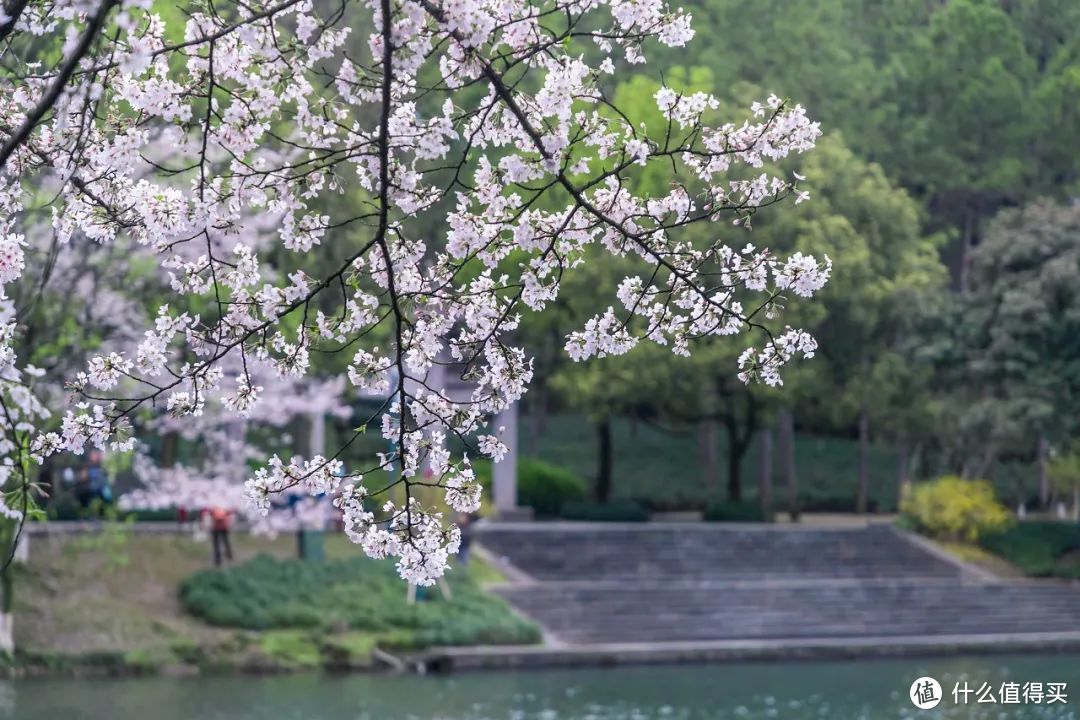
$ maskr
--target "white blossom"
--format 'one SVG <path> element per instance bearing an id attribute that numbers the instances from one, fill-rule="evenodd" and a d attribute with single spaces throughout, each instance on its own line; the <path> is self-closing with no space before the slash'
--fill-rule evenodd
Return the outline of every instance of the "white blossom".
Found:
<path id="1" fill-rule="evenodd" d="M 349 537 L 373 557 L 393 557 L 404 579 L 424 586 L 442 576 L 460 543 L 460 531 L 409 490 L 433 484 L 454 512 L 476 512 L 482 493 L 467 455 L 447 450 L 451 438 L 474 443 L 480 455 L 498 462 L 509 452 L 489 420 L 521 399 L 533 377 L 532 357 L 514 339 L 524 311 L 543 311 L 559 299 L 564 278 L 585 263 L 623 257 L 648 270 L 621 279 L 582 327 L 569 331 L 564 348 L 573 361 L 624 354 L 649 341 L 686 356 L 699 338 L 761 332 L 791 295 L 807 299 L 822 289 L 831 271 L 831 261 L 797 253 L 786 259 L 729 238 L 750 229 L 754 213 L 786 197 L 809 197 L 782 161 L 811 149 L 821 132 L 803 108 L 773 95 L 724 121 L 716 95 L 660 87 L 654 98 L 670 129 L 656 138 L 605 105 L 616 85 L 615 66 L 646 64 L 650 43 L 680 48 L 693 39 L 692 17 L 664 0 L 559 0 L 542 12 L 524 0 L 393 0 L 330 8 L 303 0 L 259 12 L 220 13 L 212 4 L 168 20 L 143 0 L 106 7 L 110 32 L 95 39 L 44 117 L 14 144 L 0 171 L 0 289 L 24 273 L 26 242 L 40 216 L 63 247 L 129 253 L 150 265 L 166 304 L 124 341 L 113 338 L 66 379 L 76 401 L 55 433 L 37 434 L 42 408 L 25 387 L 12 347 L 20 318 L 0 316 L 0 392 L 23 403 L 19 420 L 4 427 L 3 457 L 30 449 L 34 457 L 92 447 L 132 448 L 131 419 L 148 408 L 165 409 L 163 421 L 200 429 L 223 415 L 241 424 L 270 416 L 281 421 L 318 381 L 384 401 L 372 424 L 390 446 L 377 461 L 408 492 L 377 510 L 362 472 L 347 477 L 337 455 L 285 459 L 275 454 L 244 483 L 196 482 L 196 471 L 144 474 L 174 495 L 243 497 L 268 518 L 280 493 L 333 496 Z M 74 51 L 96 8 L 49 13 L 31 3 L 14 32 L 31 35 L 42 59 Z M 779 385 L 784 364 L 815 353 L 814 338 L 791 327 L 742 354 L 734 371 L 744 380 Z M 50 60 L 30 66 L 13 56 L 11 88 L 0 99 L 0 126 L 6 141 L 60 75 Z M 469 397 L 448 397 L 436 377 L 460 370 Z M 641 172 L 668 174 L 665 190 L 648 194 L 631 181 Z M 328 504 L 304 501 L 302 514 L 316 519 Z M 707 241 L 682 231 L 695 223 L 710 228 Z M 26 212 L 27 208 L 48 196 L 49 213 Z M 131 270 L 115 283 L 135 282 Z"/>

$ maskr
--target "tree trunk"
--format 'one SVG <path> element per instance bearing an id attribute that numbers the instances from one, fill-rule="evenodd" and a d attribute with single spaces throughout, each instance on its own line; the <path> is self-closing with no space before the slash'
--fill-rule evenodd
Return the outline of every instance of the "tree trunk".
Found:
<path id="1" fill-rule="evenodd" d="M 860 409 L 858 421 L 858 483 L 856 501 L 856 512 L 860 514 L 866 513 L 868 509 L 870 421 L 868 410 L 865 405 Z"/>
<path id="2" fill-rule="evenodd" d="M 969 451 L 960 468 L 960 477 L 967 480 L 985 480 L 994 464 L 997 457 L 998 451 L 997 447 L 992 443 L 987 443 L 983 448 L 983 452 L 978 456 L 974 456 Z"/>
<path id="3" fill-rule="evenodd" d="M 596 501 L 600 503 L 606 503 L 610 500 L 612 487 L 613 463 L 613 434 L 610 416 L 606 416 L 597 426 L 598 438 L 598 472 L 595 490 Z"/>
<path id="4" fill-rule="evenodd" d="M 698 431 L 697 436 L 699 459 L 699 466 L 701 470 L 703 486 L 711 491 L 719 487 L 718 437 L 718 425 L 715 418 L 707 418 L 698 422 Z"/>
<path id="5" fill-rule="evenodd" d="M 767 521 L 772 521 L 773 441 L 773 434 L 771 428 L 764 428 L 760 434 L 758 476 L 758 492 L 763 518 Z"/>
<path id="6" fill-rule="evenodd" d="M 728 441 L 728 451 L 727 455 L 728 463 L 727 499 L 732 502 L 741 502 L 742 498 L 742 460 L 745 453 L 745 446 L 739 442 L 736 431 L 729 424 Z"/>
<path id="7" fill-rule="evenodd" d="M 1047 464 L 1048 444 L 1044 435 L 1040 432 L 1037 442 L 1037 466 L 1040 507 L 1045 510 L 1049 506 L 1050 496 L 1049 476 L 1047 470 Z"/>
<path id="8" fill-rule="evenodd" d="M 957 288 L 960 293 L 966 292 L 969 285 L 969 274 L 971 258 L 971 252 L 975 244 L 976 230 L 978 217 L 976 211 L 969 207 L 965 212 L 964 226 L 962 233 L 957 282 Z"/>
<path id="9" fill-rule="evenodd" d="M 0 585 L 3 597 L 0 601 L 0 653 L 10 656 L 14 653 L 13 626 L 13 582 L 11 576 L 11 568 L 7 567 L 0 575 Z"/>
<path id="10" fill-rule="evenodd" d="M 787 506 L 792 522 L 798 521 L 800 515 L 794 446 L 795 435 L 794 430 L 794 418 L 791 410 L 784 408 L 779 413 L 778 447 L 782 472 L 787 490 Z"/>
<path id="11" fill-rule="evenodd" d="M 902 440 L 898 443 L 897 452 L 897 497 L 896 495 L 897 509 L 901 506 L 905 495 L 910 484 L 910 470 L 912 462 L 911 458 L 912 454 L 906 442 Z"/>
<path id="12" fill-rule="evenodd" d="M 549 395 L 547 388 L 547 383 L 539 383 L 534 400 L 535 404 L 531 409 L 530 418 L 532 430 L 528 438 L 528 454 L 534 456 L 539 455 L 539 443 L 546 430 L 548 417 Z"/>
<path id="13" fill-rule="evenodd" d="M 746 408 L 744 420 L 740 425 L 738 414 L 734 410 L 724 415 L 724 421 L 727 432 L 727 448 L 728 468 L 727 499 L 732 502 L 741 502 L 743 497 L 742 486 L 742 473 L 743 461 L 750 448 L 757 425 L 757 404 L 752 393 L 743 393 Z"/>
<path id="14" fill-rule="evenodd" d="M 177 461 L 179 435 L 174 431 L 170 431 L 165 433 L 162 437 L 161 466 L 165 468 L 173 467 Z"/>
<path id="15" fill-rule="evenodd" d="M 973 479 L 992 480 L 996 459 L 996 446 L 989 442 L 986 447 L 982 458 L 976 470 L 972 476 Z"/>
<path id="16" fill-rule="evenodd" d="M 0 652 L 11 656 L 14 652 L 13 627 L 14 585 L 14 568 L 12 563 L 7 563 L 0 572 Z M 10 556 L 13 561 L 17 555 L 17 547 L 13 546 L 16 541 L 16 531 L 13 523 L 3 531 L 2 550 L 5 562 Z"/>

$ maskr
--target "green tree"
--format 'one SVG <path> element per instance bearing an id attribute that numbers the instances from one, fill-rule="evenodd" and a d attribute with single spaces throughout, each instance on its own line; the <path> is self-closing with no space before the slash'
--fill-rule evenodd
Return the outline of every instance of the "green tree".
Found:
<path id="1" fill-rule="evenodd" d="M 1072 507 L 1072 517 L 1074 521 L 1080 521 L 1080 449 L 1074 441 L 1066 451 L 1055 456 L 1048 464 L 1047 470 L 1052 489 L 1060 497 L 1068 497 Z"/>
<path id="2" fill-rule="evenodd" d="M 893 403 L 886 401 L 894 388 L 912 392 L 917 384 L 911 372 L 897 372 L 902 341 L 911 330 L 907 310 L 925 294 L 945 284 L 945 272 L 937 256 L 938 239 L 922 234 L 918 204 L 904 191 L 891 184 L 880 166 L 862 161 L 836 137 L 824 140 L 804 168 L 809 180 L 818 179 L 813 197 L 787 218 L 777 218 L 776 232 L 790 240 L 795 250 L 831 256 L 834 263 L 833 277 L 821 297 L 822 302 L 804 322 L 820 341 L 822 361 L 798 367 L 793 378 L 801 404 L 816 409 L 821 424 L 842 428 L 855 421 L 860 445 L 856 505 L 861 512 L 867 508 L 869 475 L 868 458 L 872 424 L 879 425 L 896 439 L 903 435 L 914 418 L 895 415 Z M 903 408 L 916 400 L 909 396 L 897 406 Z"/>
<path id="3" fill-rule="evenodd" d="M 535 437 L 541 433 L 550 405 L 559 405 L 579 412 L 589 418 L 596 428 L 598 455 L 594 494 L 599 501 L 606 502 L 612 493 L 613 442 L 612 419 L 620 414 L 651 418 L 655 413 L 650 404 L 655 396 L 664 392 L 665 383 L 657 378 L 670 376 L 664 363 L 672 356 L 668 350 L 643 347 L 623 357 L 601 359 L 593 363 L 572 363 L 565 354 L 564 345 L 567 333 L 584 325 L 596 308 L 615 303 L 618 284 L 625 276 L 647 274 L 649 267 L 634 256 L 615 257 L 597 251 L 586 263 L 565 272 L 560 298 L 542 314 L 525 314 L 519 330 L 520 336 L 535 354 L 534 374 L 537 391 L 527 398 Z M 662 137 L 666 124 L 653 97 L 659 86 L 655 80 L 636 75 L 617 85 L 612 103 L 636 124 L 643 124 L 651 131 Z M 712 88 L 714 81 L 711 71 L 704 68 L 686 68 L 675 66 L 668 72 L 666 80 L 669 86 L 687 93 Z M 660 195 L 667 192 L 670 175 L 648 166 L 633 177 L 634 191 Z M 733 374 L 735 365 L 733 361 L 726 366 L 728 374 Z"/>
<path id="4" fill-rule="evenodd" d="M 951 261 L 955 268 L 957 287 L 966 288 L 971 250 L 978 242 L 983 221 L 1005 202 L 1018 198 L 1026 190 L 1028 143 L 1032 135 L 1028 112 L 1036 76 L 1036 66 L 1027 52 L 1021 32 L 1000 4 L 978 0 L 951 0 L 933 12 L 926 27 L 905 50 L 896 69 L 904 74 L 898 79 L 898 110 L 891 130 L 895 140 L 887 145 L 881 158 L 909 189 L 925 198 L 930 208 L 942 219 L 959 229 L 959 244 Z"/>
<path id="5" fill-rule="evenodd" d="M 1001 456 L 1016 456 L 1043 460 L 1047 443 L 1061 442 L 1075 435 L 1080 401 L 1080 289 L 1075 281 L 1080 267 L 1080 209 L 1039 200 L 1021 209 L 1004 211 L 995 219 L 984 242 L 973 255 L 971 291 L 953 312 L 950 325 L 952 348 L 943 344 L 947 371 L 944 381 L 952 385 L 958 437 L 959 463 L 967 476 L 984 475 Z M 1044 477 L 1039 491 L 1044 504 L 1048 497 L 1048 486 Z"/>

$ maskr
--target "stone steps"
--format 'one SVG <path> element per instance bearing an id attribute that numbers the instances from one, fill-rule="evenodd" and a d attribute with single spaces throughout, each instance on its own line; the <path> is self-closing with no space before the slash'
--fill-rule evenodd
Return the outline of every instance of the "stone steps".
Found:
<path id="1" fill-rule="evenodd" d="M 917 580 L 855 588 L 848 586 L 838 589 L 823 586 L 791 587 L 761 591 L 749 587 L 688 592 L 678 588 L 633 586 L 619 591 L 609 587 L 564 589 L 555 584 L 503 588 L 497 592 L 540 624 L 561 641 L 578 643 L 826 637 L 879 635 L 888 636 L 1071 631 L 1080 629 L 1080 588 L 1071 585 L 1022 583 L 994 585 L 920 584 Z"/>
<path id="2" fill-rule="evenodd" d="M 748 529 L 719 526 L 651 527 L 606 529 L 588 525 L 577 530 L 566 523 L 536 524 L 532 527 L 492 525 L 478 533 L 480 541 L 492 554 L 508 557 L 516 567 L 538 580 L 676 580 L 684 578 L 747 579 L 766 577 L 849 578 L 879 578 L 917 576 L 956 577 L 959 570 L 903 540 L 889 528 L 825 530 L 757 528 Z"/>
<path id="3" fill-rule="evenodd" d="M 684 642 L 795 640 L 821 638 L 988 636 L 1080 632 L 1080 584 L 1027 582 L 965 583 L 961 566 L 942 559 L 887 527 L 827 529 L 768 526 L 656 525 L 606 527 L 594 524 L 531 524 L 481 527 L 478 541 L 493 555 L 504 557 L 530 581 L 498 587 L 497 591 L 514 606 L 543 625 L 553 638 L 571 645 Z"/>

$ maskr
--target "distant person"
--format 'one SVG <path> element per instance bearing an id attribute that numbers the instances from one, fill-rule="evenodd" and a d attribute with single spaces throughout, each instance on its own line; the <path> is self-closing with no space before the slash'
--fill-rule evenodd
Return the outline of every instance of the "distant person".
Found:
<path id="1" fill-rule="evenodd" d="M 101 450 L 95 448 L 89 451 L 87 458 L 87 465 L 80 474 L 80 480 L 77 484 L 77 492 L 80 503 L 83 507 L 89 507 L 95 500 L 99 500 L 103 506 L 112 503 L 112 491 L 107 472 L 102 464 L 104 456 Z"/>
<path id="2" fill-rule="evenodd" d="M 230 540 L 230 533 L 232 518 L 232 511 L 221 507 L 212 507 L 209 513 L 213 548 L 214 565 L 219 568 L 222 564 L 222 558 L 223 550 L 225 560 L 231 562 L 233 558 Z"/>
<path id="3" fill-rule="evenodd" d="M 76 471 L 74 477 L 74 493 L 79 505 L 84 509 L 89 508 L 94 498 L 91 486 L 88 466 L 82 466 Z"/>

